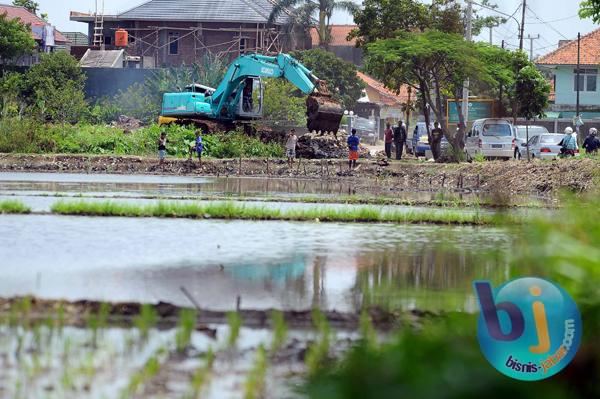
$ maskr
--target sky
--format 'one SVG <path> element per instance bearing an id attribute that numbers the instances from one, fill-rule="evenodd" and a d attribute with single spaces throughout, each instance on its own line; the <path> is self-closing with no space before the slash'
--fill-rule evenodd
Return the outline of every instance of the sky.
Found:
<path id="1" fill-rule="evenodd" d="M 538 33 L 541 38 L 533 41 L 534 56 L 546 54 L 556 48 L 560 39 L 576 39 L 578 31 L 584 34 L 598 27 L 590 20 L 580 20 L 577 15 L 580 0 L 527 0 L 528 7 L 525 26 L 525 39 L 530 35 L 537 38 Z M 95 8 L 95 0 L 36 0 L 40 5 L 41 12 L 48 13 L 50 22 L 60 30 L 86 32 L 86 24 L 69 21 L 69 11 L 93 12 Z M 512 18 L 507 23 L 493 30 L 492 35 L 494 44 L 500 44 L 503 38 L 506 41 L 508 48 L 515 48 L 519 45 L 517 24 Z M 143 3 L 145 0 L 105 0 L 105 13 L 118 13 L 129 9 Z M 523 0 L 494 0 L 499 6 L 498 10 L 508 14 L 513 14 L 517 20 L 521 21 L 521 11 L 517 9 Z M 341 12 L 334 14 L 333 23 L 342 24 L 349 24 L 353 23 L 351 15 Z M 480 40 L 489 41 L 489 29 L 485 29 L 477 39 Z M 530 40 L 525 40 L 524 45 L 525 49 L 529 52 Z M 0 3 L 9 3 L 11 0 L 0 0 Z M 360 0 L 354 1 L 360 4 Z M 495 13 L 489 12 L 490 16 Z"/>

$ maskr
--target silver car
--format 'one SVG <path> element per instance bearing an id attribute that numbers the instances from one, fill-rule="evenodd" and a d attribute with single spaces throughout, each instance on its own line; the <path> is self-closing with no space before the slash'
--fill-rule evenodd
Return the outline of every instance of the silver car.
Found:
<path id="1" fill-rule="evenodd" d="M 559 155 L 561 151 L 561 147 L 560 143 L 565 136 L 564 134 L 553 134 L 547 133 L 531 137 L 529 141 L 529 148 L 531 159 L 556 159 Z M 527 144 L 523 143 L 521 146 L 521 152 L 524 160 L 527 156 Z"/>
<path id="2" fill-rule="evenodd" d="M 471 159 L 477 154 L 481 154 L 488 159 L 495 158 L 508 160 L 513 158 L 515 150 L 516 144 L 515 134 L 511 123 L 502 119 L 481 119 L 475 121 L 466 139 L 465 150 L 467 159 Z"/>
<path id="3" fill-rule="evenodd" d="M 529 139 L 533 138 L 534 136 L 538 136 L 542 134 L 550 134 L 546 127 L 533 125 L 528 127 L 528 128 L 524 125 L 519 125 L 514 127 L 515 131 L 516 139 L 516 145 L 515 149 L 514 158 L 518 160 L 527 155 L 522 151 L 523 146 L 521 145 L 527 143 L 527 128 L 528 132 Z"/>

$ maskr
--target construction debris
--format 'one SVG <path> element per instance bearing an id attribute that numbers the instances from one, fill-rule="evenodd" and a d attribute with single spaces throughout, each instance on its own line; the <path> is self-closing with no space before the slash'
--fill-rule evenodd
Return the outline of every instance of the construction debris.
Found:
<path id="1" fill-rule="evenodd" d="M 346 141 L 346 137 L 344 133 L 338 133 L 336 137 L 332 134 L 323 134 L 312 132 L 300 136 L 297 144 L 297 148 L 296 152 L 298 157 L 309 159 L 321 159 L 348 158 L 348 147 Z M 360 146 L 360 158 L 370 158 L 370 154 L 367 148 Z"/>

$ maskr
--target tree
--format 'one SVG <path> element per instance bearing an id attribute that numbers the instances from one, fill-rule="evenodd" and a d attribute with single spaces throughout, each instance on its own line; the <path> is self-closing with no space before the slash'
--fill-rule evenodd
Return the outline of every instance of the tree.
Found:
<path id="1" fill-rule="evenodd" d="M 357 69 L 354 64 L 347 62 L 330 52 L 320 49 L 314 49 L 310 50 L 293 52 L 292 56 L 297 59 L 313 72 L 319 78 L 327 81 L 328 87 L 334 98 L 342 103 L 348 110 L 355 106 L 357 100 L 361 97 L 365 84 L 357 75 Z"/>
<path id="2" fill-rule="evenodd" d="M 403 33 L 396 38 L 378 40 L 367 47 L 367 70 L 392 90 L 398 91 L 403 86 L 408 86 L 418 90 L 424 116 L 428 127 L 430 123 L 429 109 L 431 110 L 444 131 L 444 135 L 456 150 L 462 151 L 464 147 L 464 122 L 461 102 L 463 82 L 468 78 L 492 86 L 496 83 L 493 78 L 493 72 L 497 65 L 484 61 L 497 57 L 503 50 L 496 47 L 467 41 L 459 34 L 442 32 L 435 30 L 427 30 L 423 33 L 415 32 Z M 446 130 L 446 98 L 455 101 L 459 116 L 459 130 L 454 133 Z M 429 140 L 431 144 L 434 139 L 429 131 Z"/>
<path id="3" fill-rule="evenodd" d="M 292 84 L 282 79 L 266 79 L 265 88 L 263 110 L 263 114 L 264 118 L 271 121 L 291 123 L 300 126 L 306 125 L 306 113 L 305 96 Z"/>
<path id="4" fill-rule="evenodd" d="M 544 76 L 532 65 L 528 65 L 519 71 L 515 84 L 515 97 L 519 107 L 519 114 L 527 120 L 526 129 L 527 151 L 527 157 L 530 161 L 529 137 L 528 128 L 530 120 L 536 118 L 543 118 L 545 115 L 544 111 L 548 104 L 548 99 L 551 89 L 550 85 Z"/>
<path id="5" fill-rule="evenodd" d="M 580 3 L 580 7 L 579 16 L 582 18 L 591 18 L 596 23 L 600 23 L 600 0 L 585 0 Z"/>
<path id="6" fill-rule="evenodd" d="M 331 39 L 330 30 L 331 18 L 335 10 L 345 10 L 353 14 L 358 8 L 356 4 L 349 0 L 277 0 L 269 18 L 268 22 L 272 24 L 283 13 L 289 14 L 294 13 L 293 9 L 299 6 L 304 8 L 304 12 L 309 11 L 318 12 L 318 22 L 316 26 L 319 37 L 319 45 L 326 48 Z"/>
<path id="7" fill-rule="evenodd" d="M 423 32 L 428 29 L 437 30 L 448 33 L 464 34 L 466 27 L 466 11 L 458 0 L 433 0 L 430 5 L 414 0 L 364 0 L 363 7 L 354 11 L 354 18 L 357 28 L 350 33 L 349 38 L 356 38 L 358 47 L 365 47 L 376 40 L 396 37 L 399 33 L 418 32 Z M 474 11 L 472 31 L 474 35 L 478 35 L 482 28 L 491 24 L 498 24 L 506 22 L 502 18 L 494 17 L 481 17 Z M 487 0 L 482 0 L 481 2 L 484 6 L 495 8 L 496 6 Z"/>
<path id="8" fill-rule="evenodd" d="M 0 14 L 0 60 L 9 61 L 14 60 L 21 56 L 31 53 L 36 47 L 36 43 L 31 34 L 29 26 L 25 25 L 18 19 L 9 19 L 6 14 Z"/>
<path id="9" fill-rule="evenodd" d="M 83 91 L 85 82 L 85 77 L 76 59 L 65 52 L 57 52 L 42 55 L 39 63 L 31 67 L 25 76 L 21 96 L 30 107 L 31 112 L 44 120 L 49 120 L 62 123 L 76 123 L 87 111 L 87 104 L 85 100 Z"/>
<path id="10" fill-rule="evenodd" d="M 29 11 L 34 14 L 37 14 L 37 12 L 39 8 L 39 4 L 36 2 L 32 0 L 13 0 L 13 5 L 23 7 Z"/>

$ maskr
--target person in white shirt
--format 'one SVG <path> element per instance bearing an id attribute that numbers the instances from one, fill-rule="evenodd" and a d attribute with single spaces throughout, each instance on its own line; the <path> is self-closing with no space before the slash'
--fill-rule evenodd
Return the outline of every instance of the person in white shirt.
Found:
<path id="1" fill-rule="evenodd" d="M 296 147 L 298 139 L 298 138 L 295 133 L 295 129 L 292 129 L 288 135 L 287 140 L 285 147 L 286 151 L 286 155 L 288 160 L 288 164 L 291 169 L 293 166 L 294 160 L 296 156 Z"/>

